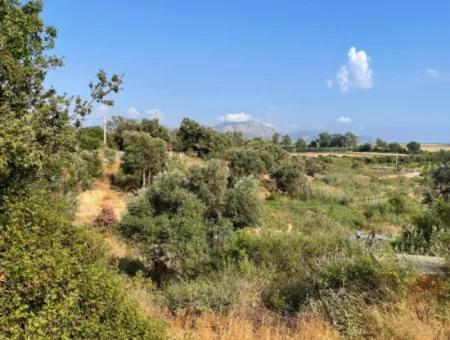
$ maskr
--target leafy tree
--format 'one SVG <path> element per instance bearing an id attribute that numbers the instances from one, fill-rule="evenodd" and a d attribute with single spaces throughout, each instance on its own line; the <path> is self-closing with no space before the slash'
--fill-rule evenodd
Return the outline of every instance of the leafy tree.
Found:
<path id="1" fill-rule="evenodd" d="M 161 138 L 153 138 L 148 134 L 144 132 L 126 131 L 123 136 L 125 153 L 121 167 L 124 174 L 133 175 L 140 184 L 145 188 L 154 176 L 165 169 L 167 165 L 168 157 L 166 149 L 166 144 Z"/>
<path id="2" fill-rule="evenodd" d="M 233 188 L 226 193 L 225 202 L 225 216 L 228 217 L 236 228 L 242 228 L 259 223 L 261 211 L 261 203 L 258 196 L 258 182 L 252 177 L 250 176 L 239 179 L 236 183 Z"/>
<path id="3" fill-rule="evenodd" d="M 159 123 L 159 120 L 155 118 L 156 119 L 143 119 L 140 124 L 140 131 L 147 132 L 150 136 L 155 137 L 162 139 L 168 143 L 169 141 L 170 143 L 170 138 L 168 129 L 163 126 Z"/>
<path id="4" fill-rule="evenodd" d="M 283 161 L 271 171 L 271 176 L 276 182 L 278 190 L 292 197 L 298 198 L 305 194 L 306 189 L 307 185 L 307 179 L 305 173 L 305 169 L 304 164 L 297 159 L 293 158 Z"/>
<path id="5" fill-rule="evenodd" d="M 401 153 L 405 151 L 399 143 L 392 142 L 394 143 L 389 143 L 387 147 L 387 151 L 394 153 Z"/>
<path id="6" fill-rule="evenodd" d="M 120 116 L 114 116 L 107 124 L 107 128 L 112 137 L 113 142 L 119 150 L 124 150 L 124 133 L 127 131 L 140 131 L 140 126 L 138 121 L 132 119 L 128 119 Z"/>
<path id="7" fill-rule="evenodd" d="M 368 143 L 366 143 L 362 145 L 358 148 L 358 151 L 364 152 L 368 152 L 372 151 L 372 144 Z"/>
<path id="8" fill-rule="evenodd" d="M 104 138 L 104 133 L 102 128 L 97 126 L 92 127 L 87 127 L 78 129 L 77 134 L 77 138 L 79 145 L 82 150 L 97 150 L 102 146 Z"/>
<path id="9" fill-rule="evenodd" d="M 307 144 L 305 140 L 302 138 L 298 138 L 295 144 L 296 151 L 298 152 L 303 150 L 307 148 Z"/>
<path id="10" fill-rule="evenodd" d="M 281 137 L 279 133 L 277 132 L 273 134 L 272 137 L 272 143 L 275 144 L 279 144 L 280 140 L 280 136 Z"/>
<path id="11" fill-rule="evenodd" d="M 421 144 L 415 141 L 412 141 L 408 143 L 407 146 L 408 153 L 412 154 L 416 154 L 420 152 L 421 148 Z"/>
<path id="12" fill-rule="evenodd" d="M 354 147 L 357 145 L 358 141 L 358 137 L 352 133 L 351 132 L 347 132 L 346 134 L 345 132 L 344 139 L 345 137 L 344 147 Z"/>
<path id="13" fill-rule="evenodd" d="M 375 145 L 375 149 L 378 151 L 383 151 L 387 150 L 388 146 L 387 142 L 383 141 L 382 139 L 378 138 L 376 141 Z"/>
<path id="14" fill-rule="evenodd" d="M 327 133 L 325 132 L 321 133 L 319 135 L 318 141 L 317 141 L 320 147 L 324 148 L 325 147 L 329 147 L 331 144 L 332 137 Z"/>
<path id="15" fill-rule="evenodd" d="M 179 146 L 181 151 L 193 151 L 197 150 L 202 147 L 205 139 L 205 129 L 199 124 L 193 120 L 185 117 L 182 121 L 177 133 L 177 136 L 179 140 Z"/>
<path id="16" fill-rule="evenodd" d="M 218 218 L 222 215 L 225 194 L 227 190 L 228 180 L 230 173 L 228 167 L 218 160 L 211 160 L 204 166 L 193 166 L 189 169 L 188 178 L 188 183 L 187 185 L 189 190 L 197 195 L 207 207 L 207 213 L 208 217 Z"/>
<path id="17" fill-rule="evenodd" d="M 231 150 L 227 153 L 226 158 L 229 162 L 229 166 L 232 174 L 235 177 L 240 177 L 244 176 L 253 175 L 257 176 L 263 172 L 265 168 L 264 162 L 262 161 L 258 152 L 252 148 L 246 147 L 236 148 Z"/>
<path id="18" fill-rule="evenodd" d="M 440 163 L 438 167 L 434 170 L 433 170 L 431 175 L 432 179 L 432 188 L 433 196 L 440 198 L 449 203 L 450 199 L 450 152 L 441 151 L 439 154 Z"/>
<path id="19" fill-rule="evenodd" d="M 67 181 L 71 176 L 69 165 L 74 163 L 76 145 L 76 131 L 85 116 L 91 112 L 93 104 L 113 105 L 108 95 L 119 91 L 122 81 L 118 74 L 108 78 L 105 72 L 101 71 L 97 73 L 97 82 L 89 84 L 90 100 L 58 95 L 55 90 L 44 88 L 47 71 L 62 64 L 61 59 L 48 55 L 54 44 L 57 29 L 45 25 L 41 18 L 42 1 L 2 0 L 0 4 L 0 253 L 1 272 L 0 295 L 0 334 L 5 338 L 164 338 L 162 327 L 148 319 L 143 319 L 133 304 L 125 298 L 123 285 L 114 273 L 107 269 L 99 247 L 84 230 L 70 224 L 74 205 L 66 203 L 71 197 L 66 196 L 67 182 L 75 185 L 77 181 Z"/>

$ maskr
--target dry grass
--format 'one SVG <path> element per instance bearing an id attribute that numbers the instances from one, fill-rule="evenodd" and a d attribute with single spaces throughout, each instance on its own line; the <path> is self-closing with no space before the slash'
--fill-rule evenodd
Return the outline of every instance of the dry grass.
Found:
<path id="1" fill-rule="evenodd" d="M 329 340 L 340 339 L 339 334 L 327 322 L 314 318 L 303 318 L 298 321 L 296 325 L 292 327 L 282 323 L 274 323 L 271 321 L 263 321 L 260 323 L 255 323 L 239 315 L 234 315 L 207 314 L 199 316 L 194 316 L 174 317 L 169 323 L 174 333 L 174 339 L 184 339 L 189 338 L 209 340 L 233 340 L 237 339 L 248 340 L 258 339 L 265 340 L 275 340 L 279 339 L 288 340 Z"/>
<path id="2" fill-rule="evenodd" d="M 450 151 L 450 144 L 422 144 L 421 147 L 422 150 L 428 152 L 438 152 L 441 150 Z"/>
<path id="3" fill-rule="evenodd" d="M 112 189 L 110 181 L 110 175 L 117 172 L 120 166 L 120 162 L 118 161 L 113 164 L 103 164 L 103 175 L 96 181 L 91 189 L 81 193 L 78 198 L 77 206 L 77 210 L 74 222 L 77 224 L 91 224 L 99 214 L 102 208 L 107 207 L 113 208 L 116 215 L 119 219 L 125 213 L 127 206 L 125 193 Z"/>

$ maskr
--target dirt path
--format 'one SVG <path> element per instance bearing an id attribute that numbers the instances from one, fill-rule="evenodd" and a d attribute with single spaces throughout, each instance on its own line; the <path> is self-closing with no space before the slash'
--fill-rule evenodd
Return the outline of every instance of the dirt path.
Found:
<path id="1" fill-rule="evenodd" d="M 400 254 L 396 254 L 396 258 L 400 261 L 406 262 L 410 264 L 421 272 L 427 274 L 434 274 L 443 272 L 443 268 L 445 264 L 445 259 L 441 257 L 428 256 L 418 255 Z"/>
<path id="2" fill-rule="evenodd" d="M 103 175 L 98 179 L 96 181 L 91 189 L 81 193 L 78 198 L 77 206 L 77 210 L 74 222 L 78 224 L 91 224 L 99 214 L 103 207 L 109 207 L 113 208 L 118 218 L 122 216 L 126 210 L 127 204 L 127 198 L 125 193 L 115 190 L 111 187 L 110 176 L 118 171 L 120 163 L 118 160 L 115 164 L 103 164 Z"/>
<path id="3" fill-rule="evenodd" d="M 408 172 L 396 174 L 392 174 L 380 177 L 382 179 L 389 179 L 402 177 L 409 178 L 413 178 L 418 177 L 422 174 L 421 173 L 420 171 L 415 171 L 411 172 Z"/>

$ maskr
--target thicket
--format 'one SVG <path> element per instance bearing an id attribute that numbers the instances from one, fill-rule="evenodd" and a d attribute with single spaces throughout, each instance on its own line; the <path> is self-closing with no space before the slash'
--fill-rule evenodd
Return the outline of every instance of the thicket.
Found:
<path id="1" fill-rule="evenodd" d="M 169 281 L 194 278 L 222 266 L 227 247 L 232 239 L 233 230 L 258 223 L 260 215 L 260 201 L 258 197 L 258 185 L 256 180 L 250 177 L 242 177 L 232 184 L 228 181 L 229 171 L 225 165 L 218 161 L 211 160 L 204 166 L 192 166 L 186 174 L 176 169 L 158 174 L 151 186 L 130 204 L 128 212 L 119 225 L 119 230 L 125 237 L 141 242 L 152 278 L 162 285 Z"/>
<path id="2" fill-rule="evenodd" d="M 73 195 L 79 186 L 98 174 L 99 166 L 97 155 L 88 151 L 77 154 L 77 131 L 84 117 L 91 112 L 93 103 L 113 105 L 108 95 L 119 91 L 122 81 L 119 75 L 108 76 L 101 70 L 97 75 L 97 82 L 89 84 L 91 98 L 87 100 L 57 94 L 55 90 L 43 88 L 47 71 L 62 64 L 61 60 L 47 53 L 54 47 L 56 28 L 45 25 L 40 16 L 42 9 L 42 1 L 27 1 L 5 0 L 0 3 L 0 221 L 0 337 L 9 338 L 159 338 L 164 337 L 163 328 L 159 323 L 143 317 L 125 297 L 123 285 L 114 273 L 108 270 L 98 246 L 86 232 L 70 223 L 73 211 Z"/>

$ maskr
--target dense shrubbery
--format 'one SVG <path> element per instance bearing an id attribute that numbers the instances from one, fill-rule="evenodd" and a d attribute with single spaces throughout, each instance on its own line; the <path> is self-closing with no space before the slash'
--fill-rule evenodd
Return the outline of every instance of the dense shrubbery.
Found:
<path id="1" fill-rule="evenodd" d="M 77 134 L 77 138 L 79 145 L 82 150 L 97 150 L 103 145 L 104 135 L 103 129 L 100 127 L 87 127 L 78 129 Z"/>
<path id="2" fill-rule="evenodd" d="M 0 333 L 7 338 L 23 337 L 28 338 L 54 338 L 58 337 L 77 338 L 143 338 L 148 337 L 163 338 L 161 325 L 145 320 L 126 299 L 123 293 L 124 287 L 115 275 L 107 270 L 102 255 L 103 251 L 86 232 L 71 225 L 67 220 L 65 214 L 68 209 L 60 200 L 43 193 L 35 193 L 2 207 L 8 214 L 0 214 L 0 250 L 1 272 L 5 278 L 0 287 Z"/>
<path id="3" fill-rule="evenodd" d="M 45 25 L 40 17 L 43 2 L 7 0 L 0 2 L 0 43 L 1 47 L 0 70 L 0 275 L 0 337 L 11 339 L 78 338 L 85 339 L 114 338 L 118 339 L 141 338 L 164 338 L 161 325 L 140 314 L 135 306 L 126 299 L 122 282 L 115 273 L 110 271 L 101 255 L 103 251 L 86 232 L 70 223 L 74 205 L 72 199 L 78 187 L 86 187 L 98 173 L 101 165 L 96 154 L 85 150 L 77 154 L 77 131 L 83 118 L 92 111 L 92 104 L 113 105 L 107 96 L 120 90 L 122 79 L 117 75 L 109 77 L 101 70 L 97 75 L 97 82 L 89 85 L 91 99 L 87 101 L 77 97 L 73 98 L 57 94 L 55 89 L 44 89 L 45 78 L 48 70 L 62 64 L 61 60 L 48 53 L 54 45 L 57 29 Z M 78 134 L 83 147 L 94 149 L 98 142 L 97 130 L 93 129 L 85 135 L 86 130 Z"/>
<path id="4" fill-rule="evenodd" d="M 171 137 L 168 129 L 164 127 L 160 124 L 158 119 L 144 119 L 141 121 L 126 118 L 118 116 L 114 116 L 112 120 L 108 122 L 108 129 L 111 136 L 112 142 L 119 150 L 124 150 L 125 146 L 125 133 L 133 131 L 136 132 L 143 132 L 154 138 L 159 138 L 163 140 L 167 143 L 171 143 Z"/>
<path id="5" fill-rule="evenodd" d="M 161 284 L 173 279 L 194 278 L 222 265 L 223 250 L 230 241 L 233 229 L 244 227 L 257 222 L 260 214 L 260 204 L 257 194 L 257 182 L 251 178 L 241 178 L 232 187 L 228 187 L 228 171 L 225 165 L 213 160 L 208 162 L 204 167 L 193 166 L 186 174 L 178 170 L 161 173 L 155 177 L 154 182 L 147 192 L 143 193 L 130 204 L 129 211 L 120 224 L 119 229 L 124 236 L 142 242 L 150 268 L 151 276 Z"/>
<path id="6" fill-rule="evenodd" d="M 271 176 L 276 182 L 278 190 L 294 198 L 306 197 L 307 185 L 307 179 L 305 173 L 305 166 L 303 162 L 299 159 L 295 158 L 291 158 L 281 162 L 271 170 Z"/>
<path id="7" fill-rule="evenodd" d="M 121 165 L 120 173 L 114 179 L 115 184 L 127 189 L 135 189 L 141 187 L 146 187 L 151 181 L 155 175 L 167 168 L 168 156 L 166 149 L 166 143 L 158 137 L 154 138 L 145 132 L 127 131 L 123 132 L 123 142 L 125 153 Z"/>

